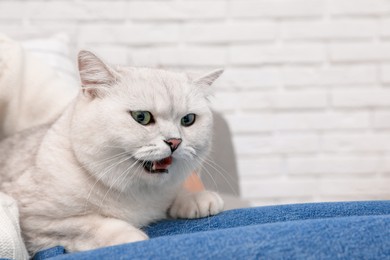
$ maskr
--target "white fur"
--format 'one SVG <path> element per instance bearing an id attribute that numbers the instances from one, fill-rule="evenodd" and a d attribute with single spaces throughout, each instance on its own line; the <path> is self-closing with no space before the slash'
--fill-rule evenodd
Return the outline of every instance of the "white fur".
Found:
<path id="1" fill-rule="evenodd" d="M 193 171 L 199 168 L 210 147 L 212 124 L 212 116 L 207 100 L 208 87 L 222 72 L 217 71 L 192 81 L 186 74 L 143 68 L 110 68 L 91 53 L 84 51 L 79 55 L 79 67 L 83 90 L 76 99 L 53 124 L 19 134 L 0 143 L 0 153 L 6 155 L 0 159 L 1 182 L 5 191 L 17 199 L 20 210 L 23 235 L 30 253 L 56 245 L 64 245 L 70 252 L 147 239 L 147 235 L 137 228 L 167 217 L 168 208 L 172 217 L 187 218 L 203 217 L 219 213 L 223 207 L 223 202 L 218 194 L 206 191 L 196 194 L 189 193 L 182 190 L 182 183 Z M 151 174 L 146 172 L 137 160 L 159 160 L 171 155 L 171 150 L 164 140 L 171 138 L 182 138 L 182 143 L 172 155 L 173 161 L 168 174 Z M 151 111 L 156 123 L 145 126 L 138 123 L 132 118 L 129 111 Z M 196 122 L 190 127 L 182 127 L 179 120 L 188 113 L 196 113 Z"/>

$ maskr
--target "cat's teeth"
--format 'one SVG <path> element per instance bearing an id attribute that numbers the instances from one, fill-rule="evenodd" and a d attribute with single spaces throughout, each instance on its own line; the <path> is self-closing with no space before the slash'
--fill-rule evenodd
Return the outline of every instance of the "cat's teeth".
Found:
<path id="1" fill-rule="evenodd" d="M 146 171 L 150 173 L 168 173 L 168 169 L 167 169 L 172 162 L 172 158 L 170 156 L 159 161 L 145 161 L 143 162 L 143 166 Z"/>

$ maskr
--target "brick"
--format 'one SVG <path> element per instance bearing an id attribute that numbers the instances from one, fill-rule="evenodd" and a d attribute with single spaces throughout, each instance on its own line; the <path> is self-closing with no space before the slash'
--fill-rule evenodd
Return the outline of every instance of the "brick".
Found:
<path id="1" fill-rule="evenodd" d="M 235 149 L 237 154 L 242 155 L 249 155 L 268 154 L 272 154 L 273 147 L 272 146 L 272 136 L 268 135 L 257 135 L 255 136 L 233 136 L 233 141 Z"/>
<path id="2" fill-rule="evenodd" d="M 269 132 L 274 129 L 274 118 L 271 114 L 267 113 L 244 113 L 246 114 L 232 115 L 228 115 L 225 117 L 231 128 L 234 134 L 241 133 L 250 133 Z"/>
<path id="3" fill-rule="evenodd" d="M 238 22 L 224 23 L 194 23 L 186 24 L 181 28 L 182 36 L 186 42 L 207 43 L 222 43 L 241 42 L 264 41 L 272 41 L 276 36 L 277 30 L 275 22 L 246 22 L 236 21 Z"/>
<path id="4" fill-rule="evenodd" d="M 380 26 L 379 25 L 380 35 L 385 38 L 390 37 L 390 18 L 383 18 L 385 19 L 381 19 Z"/>
<path id="5" fill-rule="evenodd" d="M 106 62 L 113 65 L 129 65 L 128 58 L 128 50 L 126 47 L 120 46 L 97 46 L 92 44 L 90 45 L 81 46 L 81 49 L 85 49 L 89 50 L 93 52 Z"/>
<path id="6" fill-rule="evenodd" d="M 158 54 L 160 48 L 156 47 L 142 47 L 140 48 L 135 48 L 129 49 L 129 63 L 133 65 L 133 66 L 148 67 L 162 67 L 169 68 L 169 66 L 163 66 L 159 57 Z"/>
<path id="7" fill-rule="evenodd" d="M 173 67 L 180 67 L 180 70 L 187 66 L 210 67 L 222 67 L 226 63 L 227 55 L 225 50 L 217 47 L 210 47 L 207 46 L 203 47 L 187 47 L 183 48 L 169 47 L 145 48 L 138 48 L 131 51 L 130 56 L 130 60 L 133 64 L 137 64 L 139 66 L 150 66 Z"/>
<path id="8" fill-rule="evenodd" d="M 330 14 L 340 16 L 345 15 L 355 15 L 360 16 L 375 15 L 379 15 L 388 14 L 390 10 L 390 3 L 385 0 L 377 0 L 373 1 L 369 0 L 329 0 L 329 10 Z"/>
<path id="9" fill-rule="evenodd" d="M 293 91 L 283 91 L 279 92 L 275 91 L 249 91 L 241 92 L 237 98 L 237 92 L 234 96 L 234 102 L 225 105 L 229 105 L 233 108 L 235 107 L 244 110 L 249 110 L 254 111 L 260 109 L 311 109 L 325 108 L 327 105 L 327 92 L 320 90 L 318 91 L 297 90 Z"/>
<path id="10" fill-rule="evenodd" d="M 379 111 L 374 111 L 373 116 L 373 127 L 377 129 L 390 129 L 390 110 L 381 110 Z"/>
<path id="11" fill-rule="evenodd" d="M 312 196 L 318 193 L 319 182 L 314 180 L 288 180 L 284 179 L 276 180 L 258 180 L 256 181 L 252 180 L 248 182 L 242 181 L 241 187 L 242 197 L 246 199 L 265 198 L 284 198 L 294 196 Z"/>
<path id="12" fill-rule="evenodd" d="M 172 43 L 176 44 L 179 39 L 179 29 L 178 25 L 172 24 L 142 24 L 132 25 L 98 24 L 88 25 L 83 25 L 80 30 L 80 42 L 85 43 L 114 43 L 116 44 L 121 43 L 137 45 L 143 45 Z"/>
<path id="13" fill-rule="evenodd" d="M 171 1 L 170 2 L 160 1 L 128 1 L 128 11 L 127 15 L 130 19 L 139 20 L 180 20 L 186 18 L 185 14 L 179 9 L 177 8 L 177 4 Z"/>
<path id="14" fill-rule="evenodd" d="M 332 105 L 336 107 L 355 107 L 359 108 L 366 107 L 386 107 L 390 106 L 390 89 L 376 88 L 377 89 L 370 88 L 362 89 L 336 90 L 332 91 L 331 95 Z"/>
<path id="15" fill-rule="evenodd" d="M 377 74 L 377 67 L 374 65 L 358 65 L 350 64 L 348 65 L 334 65 L 325 68 L 321 67 L 305 66 L 286 67 L 281 70 L 284 86 L 332 86 L 334 85 L 351 86 L 374 84 L 379 82 Z"/>
<path id="16" fill-rule="evenodd" d="M 269 113 L 250 113 L 230 115 L 226 117 L 234 133 L 254 133 L 281 130 L 285 131 L 290 130 L 323 130 L 342 129 L 346 130 L 361 129 L 366 129 L 370 127 L 370 115 L 367 111 L 339 112 L 306 112 L 291 112 Z"/>
<path id="17" fill-rule="evenodd" d="M 296 109 L 325 108 L 327 105 L 327 95 L 326 91 L 318 90 L 314 91 L 310 90 L 296 90 L 294 91 L 276 93 L 272 95 L 273 107 L 279 109 L 293 109 L 298 108 Z"/>
<path id="18" fill-rule="evenodd" d="M 188 0 L 184 2 L 176 1 L 129 1 L 128 6 L 128 17 L 132 19 L 143 20 L 172 20 L 195 19 L 219 19 L 226 16 L 226 1 L 200 1 Z"/>
<path id="19" fill-rule="evenodd" d="M 268 176 L 273 177 L 282 176 L 285 172 L 285 164 L 283 159 L 278 157 L 272 157 L 270 158 L 243 158 L 237 161 L 238 162 L 239 176 L 243 178 L 252 177 L 259 177 Z"/>
<path id="20" fill-rule="evenodd" d="M 388 152 L 383 156 L 383 160 L 381 162 L 379 168 L 380 166 L 381 177 L 384 178 L 390 178 L 390 154 Z M 385 148 L 388 149 L 388 147 Z"/>
<path id="21" fill-rule="evenodd" d="M 175 66 L 187 65 L 192 66 L 223 66 L 226 62 L 227 56 L 225 50 L 217 47 L 192 47 L 190 48 L 181 49 L 173 48 L 162 48 L 159 52 L 159 58 L 162 65 Z"/>
<path id="22" fill-rule="evenodd" d="M 332 61 L 339 62 L 356 62 L 379 61 L 386 61 L 390 60 L 390 45 L 385 43 L 339 43 L 335 44 L 330 44 L 330 56 Z"/>
<path id="23" fill-rule="evenodd" d="M 322 139 L 322 147 L 323 151 L 328 152 L 336 153 L 343 152 L 384 152 L 390 150 L 390 133 L 383 133 L 381 132 L 377 133 L 325 133 Z"/>
<path id="24" fill-rule="evenodd" d="M 275 104 L 275 98 L 276 94 L 274 92 L 268 91 L 246 91 L 241 94 L 240 95 L 240 100 L 242 100 L 238 105 L 241 110 L 247 110 L 256 111 L 260 109 L 269 109 L 274 108 Z"/>
<path id="25" fill-rule="evenodd" d="M 237 102 L 238 96 L 236 92 L 216 92 L 213 97 L 212 96 L 211 102 L 213 109 L 217 110 L 218 111 L 229 111 L 231 112 L 237 109 Z"/>
<path id="26" fill-rule="evenodd" d="M 330 177 L 341 176 L 353 176 L 365 174 L 372 174 L 376 173 L 378 169 L 378 165 L 380 161 L 378 157 L 365 155 L 357 156 L 328 155 L 319 157 L 313 156 L 295 157 L 291 157 L 287 159 L 288 175 L 296 175 L 315 176 L 317 175 Z"/>
<path id="27" fill-rule="evenodd" d="M 377 35 L 378 28 L 376 20 L 372 19 L 367 19 L 353 20 L 345 19 L 345 20 L 315 21 L 308 22 L 306 21 L 287 21 L 282 24 L 282 38 L 289 40 L 316 40 L 320 41 L 324 40 L 343 39 L 349 40 L 354 39 L 361 39 L 372 38 Z"/>
<path id="28" fill-rule="evenodd" d="M 275 18 L 316 17 L 321 16 L 323 11 L 324 5 L 324 1 L 320 0 L 248 0 L 242 1 L 238 0 L 234 0 L 230 2 L 230 12 L 233 17 L 258 18 Z"/>
<path id="29" fill-rule="evenodd" d="M 216 96 L 218 100 L 217 103 L 218 104 L 226 109 L 231 110 L 245 109 L 247 110 L 270 109 L 273 107 L 273 101 L 270 97 L 269 93 L 265 92 L 257 91 L 251 91 L 247 92 L 244 92 L 237 95 L 237 93 L 233 92 L 222 94 L 217 94 Z"/>
<path id="30" fill-rule="evenodd" d="M 332 180 L 324 180 L 320 182 L 318 191 L 320 195 L 333 195 L 342 196 L 349 195 L 352 201 L 357 197 L 361 197 L 362 195 L 366 197 L 370 196 L 379 199 L 386 199 L 390 198 L 390 191 L 389 186 L 390 182 L 390 178 L 377 179 L 373 178 L 363 178 L 361 179 L 354 179 Z"/>
<path id="31" fill-rule="evenodd" d="M 319 137 L 315 134 L 279 134 L 281 135 L 273 134 L 275 135 L 239 136 L 235 136 L 233 139 L 236 150 L 239 155 L 253 155 L 268 154 L 272 155 L 279 154 L 310 153 L 319 151 Z"/>
<path id="32" fill-rule="evenodd" d="M 320 63 L 325 61 L 325 50 L 323 44 L 292 44 L 281 46 L 241 45 L 237 45 L 230 48 L 230 62 L 235 65 L 251 65 L 272 64 L 295 63 Z"/>
<path id="33" fill-rule="evenodd" d="M 381 81 L 384 83 L 389 84 L 390 82 L 390 64 L 388 63 L 384 64 L 383 64 L 380 69 L 380 73 Z"/>
<path id="34" fill-rule="evenodd" d="M 228 67 L 225 71 L 219 82 L 220 84 L 231 88 L 238 89 L 254 89 L 258 90 L 260 88 L 277 87 L 282 85 L 282 76 L 279 70 L 275 68 L 253 68 L 249 67 L 241 68 L 230 68 Z"/>
<path id="35" fill-rule="evenodd" d="M 47 20 L 71 20 L 75 19 L 79 20 L 83 20 L 108 19 L 113 20 L 124 19 L 125 9 L 125 1 L 97 1 L 93 3 L 84 2 L 54 1 L 0 1 L 0 19 L 20 19 L 22 16 L 24 19 Z"/>
<path id="36" fill-rule="evenodd" d="M 311 180 L 298 180 L 290 179 L 286 180 L 282 179 L 278 180 L 253 180 L 242 182 L 241 187 L 243 197 L 252 201 L 256 201 L 260 202 L 270 200 L 278 203 L 276 204 L 299 202 L 322 201 L 330 199 L 330 201 L 337 201 L 344 200 L 348 201 L 355 200 L 380 199 L 385 200 L 390 197 L 390 191 L 388 187 L 390 179 L 370 179 L 363 178 L 359 179 L 327 179 L 319 181 Z"/>
<path id="37" fill-rule="evenodd" d="M 250 201 L 250 205 L 254 207 L 267 206 L 283 205 L 288 204 L 306 203 L 311 202 L 315 202 L 312 197 L 311 195 L 301 196 L 297 197 L 292 195 L 290 195 L 285 197 L 265 198 L 252 198 Z"/>

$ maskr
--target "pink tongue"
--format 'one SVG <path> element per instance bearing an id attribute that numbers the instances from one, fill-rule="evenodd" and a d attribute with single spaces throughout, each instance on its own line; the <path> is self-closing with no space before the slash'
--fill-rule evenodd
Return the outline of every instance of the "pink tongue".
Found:
<path id="1" fill-rule="evenodd" d="M 155 167 L 152 167 L 156 170 L 167 169 L 170 164 L 171 166 L 172 162 L 172 158 L 171 156 L 166 158 L 165 158 L 159 161 L 157 161 L 153 162 L 153 166 Z"/>

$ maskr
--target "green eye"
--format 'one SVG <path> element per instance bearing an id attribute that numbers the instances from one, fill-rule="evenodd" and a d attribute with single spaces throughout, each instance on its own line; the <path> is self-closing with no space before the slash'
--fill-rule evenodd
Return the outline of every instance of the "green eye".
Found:
<path id="1" fill-rule="evenodd" d="M 185 126 L 186 127 L 190 126 L 195 122 L 196 116 L 195 114 L 191 113 L 189 114 L 188 114 L 183 117 L 182 117 L 181 121 L 181 125 Z"/>
<path id="2" fill-rule="evenodd" d="M 153 122 L 154 122 L 153 117 L 151 113 L 147 111 L 130 111 L 131 115 L 139 124 L 143 125 L 147 125 Z"/>

